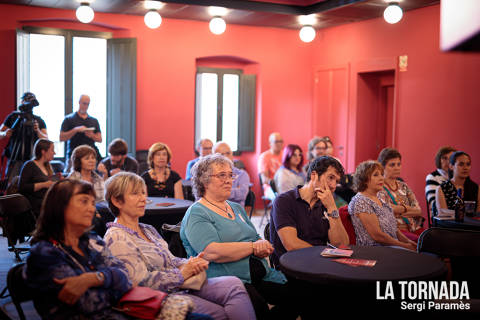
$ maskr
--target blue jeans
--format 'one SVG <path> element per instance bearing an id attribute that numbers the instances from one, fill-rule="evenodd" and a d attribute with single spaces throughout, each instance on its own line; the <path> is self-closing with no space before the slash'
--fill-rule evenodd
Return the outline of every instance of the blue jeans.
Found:
<path id="1" fill-rule="evenodd" d="M 225 319 L 242 320 L 255 319 L 255 313 L 248 294 L 241 280 L 236 277 L 230 276 L 221 276 L 223 277 L 208 278 L 200 290 L 190 290 L 187 295 L 194 301 L 195 305 L 193 312 L 205 314 L 209 315 L 216 320 L 219 319 Z"/>

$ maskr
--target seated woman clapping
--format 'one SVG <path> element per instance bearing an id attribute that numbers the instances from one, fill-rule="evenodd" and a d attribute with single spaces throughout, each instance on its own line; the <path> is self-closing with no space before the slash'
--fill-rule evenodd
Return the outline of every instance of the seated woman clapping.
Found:
<path id="1" fill-rule="evenodd" d="M 351 216 L 355 231 L 357 245 L 372 246 L 397 246 L 412 250 L 416 250 L 416 243 L 410 240 L 398 229 L 396 220 L 391 207 L 385 195 L 382 191 L 384 182 L 384 170 L 382 165 L 375 161 L 370 161 L 361 162 L 356 169 L 354 176 L 354 183 L 355 187 L 358 192 L 352 199 L 349 205 L 348 210 Z"/>
<path id="2" fill-rule="evenodd" d="M 286 284 L 286 279 L 282 273 L 269 267 L 265 258 L 273 252 L 273 246 L 268 242 L 260 238 L 242 206 L 238 204 L 227 200 L 230 196 L 233 176 L 233 163 L 227 158 L 219 154 L 202 157 L 191 169 L 193 190 L 198 200 L 187 211 L 182 221 L 180 235 L 188 256 L 195 256 L 202 252 L 204 258 L 210 262 L 207 274 L 208 278 L 230 275 L 239 277 L 244 283 L 252 301 L 258 319 L 273 318 L 296 318 L 297 314 L 295 309 L 299 307 L 295 300 L 297 293 Z M 272 310 L 268 309 L 267 303 L 276 305 Z"/>
<path id="3" fill-rule="evenodd" d="M 306 178 L 305 174 L 302 169 L 304 157 L 301 149 L 298 145 L 290 144 L 284 148 L 282 161 L 282 165 L 275 174 L 274 179 L 275 185 L 277 189 L 278 193 L 283 193 L 295 188 L 299 185 L 304 185 Z"/>
<path id="4" fill-rule="evenodd" d="M 34 299 L 34 304 L 37 311 L 43 319 L 127 319 L 124 315 L 111 309 L 123 294 L 130 289 L 131 285 L 120 261 L 112 257 L 100 238 L 96 238 L 87 233 L 92 221 L 95 210 L 95 193 L 91 184 L 81 181 L 67 179 L 55 183 L 47 193 L 32 241 L 32 247 L 27 260 L 25 272 L 27 284 L 38 292 Z"/>
<path id="5" fill-rule="evenodd" d="M 147 197 L 147 192 L 144 180 L 135 174 L 127 172 L 120 172 L 110 178 L 106 181 L 106 199 L 112 212 L 116 217 L 115 222 L 108 224 L 109 228 L 104 238 L 107 245 L 113 255 L 124 262 L 130 278 L 134 284 L 145 286 L 164 291 L 181 291 L 187 280 L 201 273 L 208 268 L 208 262 L 203 258 L 204 254 L 200 252 L 196 256 L 189 259 L 184 259 L 173 256 L 168 249 L 168 245 L 152 226 L 139 223 L 139 218 L 145 214 L 145 208 Z M 255 315 L 248 295 L 241 281 L 237 277 L 226 276 L 207 279 L 199 290 L 192 290 L 183 292 L 194 301 L 195 305 L 194 311 L 209 315 L 215 319 L 254 319 Z"/>
<path id="6" fill-rule="evenodd" d="M 439 212 L 446 210 L 454 210 L 457 197 L 458 196 L 465 201 L 476 201 L 475 212 L 480 211 L 480 193 L 478 184 L 474 182 L 470 179 L 471 163 L 471 156 L 462 151 L 456 151 L 450 156 L 449 163 L 449 175 L 450 179 L 442 183 L 436 192 L 436 206 Z"/>
<path id="7" fill-rule="evenodd" d="M 20 174 L 19 185 L 19 192 L 25 196 L 30 202 L 33 211 L 38 218 L 42 203 L 42 202 L 48 189 L 54 182 L 53 170 L 49 162 L 53 160 L 55 154 L 53 141 L 45 139 L 38 139 L 34 146 L 34 159 L 27 161 L 23 166 Z"/>
<path id="8" fill-rule="evenodd" d="M 95 202 L 99 202 L 104 200 L 104 179 L 95 172 L 97 160 L 97 155 L 95 149 L 87 145 L 82 145 L 77 147 L 73 151 L 71 158 L 72 167 L 71 172 L 68 176 L 69 180 L 70 179 L 80 180 L 88 182 L 92 184 L 95 191 Z"/>

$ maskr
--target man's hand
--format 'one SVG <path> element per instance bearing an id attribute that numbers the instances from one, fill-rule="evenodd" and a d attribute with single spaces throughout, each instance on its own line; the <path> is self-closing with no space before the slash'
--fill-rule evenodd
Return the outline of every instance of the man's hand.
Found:
<path id="1" fill-rule="evenodd" d="M 273 247 L 269 241 L 264 240 L 260 239 L 255 242 L 253 242 L 253 254 L 258 257 L 260 258 L 264 258 L 269 256 L 269 255 L 273 253 Z"/>
<path id="2" fill-rule="evenodd" d="M 329 213 L 334 210 L 337 209 L 333 195 L 330 189 L 327 184 L 325 176 L 321 176 L 323 177 L 320 177 L 320 187 L 316 188 L 315 189 L 314 191 L 317 197 L 322 203 L 325 207 Z"/>
<path id="3" fill-rule="evenodd" d="M 85 132 L 88 128 L 86 126 L 82 125 L 83 126 L 78 126 L 73 129 L 75 133 L 80 133 Z"/>
<path id="4" fill-rule="evenodd" d="M 95 133 L 91 130 L 85 130 L 84 133 L 86 136 L 93 140 L 94 140 L 95 136 Z"/>
<path id="5" fill-rule="evenodd" d="M 106 168 L 103 163 L 100 163 L 97 167 L 97 169 L 101 174 L 104 178 L 108 177 L 108 173 Z"/>

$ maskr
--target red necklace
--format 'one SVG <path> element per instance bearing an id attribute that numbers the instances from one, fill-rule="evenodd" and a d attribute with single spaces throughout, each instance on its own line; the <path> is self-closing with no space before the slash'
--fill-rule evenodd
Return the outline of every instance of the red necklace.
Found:
<path id="1" fill-rule="evenodd" d="M 395 185 L 395 188 L 394 188 L 385 180 L 384 182 L 391 191 L 396 192 L 398 189 L 398 183 L 397 185 L 396 181 L 394 181 Z"/>

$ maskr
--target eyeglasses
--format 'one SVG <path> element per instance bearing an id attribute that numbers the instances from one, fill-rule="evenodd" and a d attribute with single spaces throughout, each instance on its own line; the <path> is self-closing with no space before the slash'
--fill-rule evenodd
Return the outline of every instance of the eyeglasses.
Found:
<path id="1" fill-rule="evenodd" d="M 322 147 L 316 147 L 313 149 L 318 150 L 325 150 L 328 148 Z"/>
<path id="2" fill-rule="evenodd" d="M 213 175 L 210 175 L 210 177 L 215 177 L 223 181 L 227 181 L 225 180 L 230 179 L 235 180 L 237 177 L 237 175 L 232 173 L 232 172 L 229 173 L 223 172 Z"/>
<path id="3" fill-rule="evenodd" d="M 274 143 L 282 143 L 285 141 L 281 140 L 275 140 Z"/>

